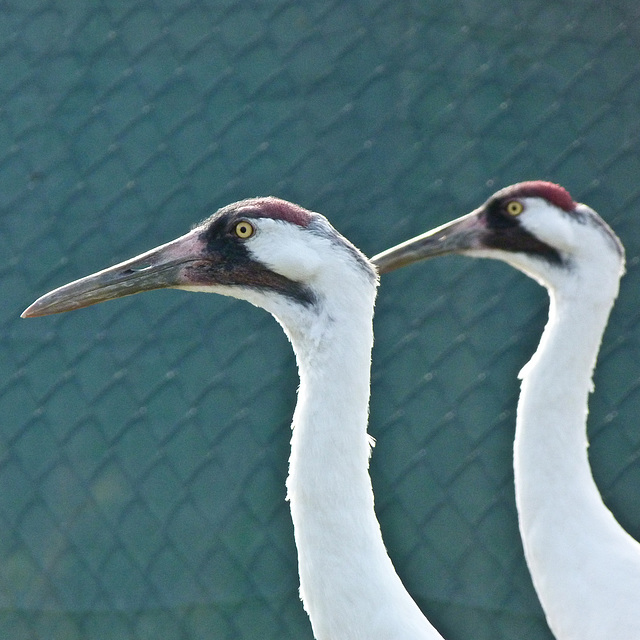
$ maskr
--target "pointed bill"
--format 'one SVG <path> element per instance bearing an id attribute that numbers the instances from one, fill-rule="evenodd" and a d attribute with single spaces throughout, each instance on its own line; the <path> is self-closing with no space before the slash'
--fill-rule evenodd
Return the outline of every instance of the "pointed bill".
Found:
<path id="1" fill-rule="evenodd" d="M 37 300 L 20 315 L 24 318 L 60 313 L 85 307 L 104 301 L 154 289 L 176 287 L 190 283 L 186 268 L 205 259 L 205 244 L 200 236 L 200 232 L 196 229 L 166 244 L 162 245 L 133 258 L 58 288 L 46 294 Z"/>
<path id="2" fill-rule="evenodd" d="M 379 273 L 386 273 L 418 261 L 441 255 L 480 248 L 482 244 L 482 238 L 486 231 L 486 225 L 481 216 L 481 208 L 461 217 L 395 246 L 374 256 L 371 260 L 378 268 Z"/>

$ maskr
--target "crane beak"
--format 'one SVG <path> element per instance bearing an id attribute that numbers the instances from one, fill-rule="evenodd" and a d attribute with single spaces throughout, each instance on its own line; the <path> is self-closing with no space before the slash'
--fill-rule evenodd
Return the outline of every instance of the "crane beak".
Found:
<path id="1" fill-rule="evenodd" d="M 484 209 L 480 208 L 468 214 L 395 246 L 374 256 L 371 260 L 378 268 L 379 273 L 386 273 L 418 261 L 450 253 L 457 253 L 484 247 L 482 240 L 486 234 L 487 228 L 482 214 Z"/>
<path id="2" fill-rule="evenodd" d="M 199 263 L 211 261 L 211 256 L 205 253 L 206 244 L 201 238 L 201 230 L 194 230 L 172 241 L 119 264 L 80 279 L 49 292 L 37 300 L 21 314 L 22 318 L 43 316 L 83 308 L 100 302 L 155 289 L 177 287 L 194 283 L 189 276 L 190 267 L 195 266 Z"/>

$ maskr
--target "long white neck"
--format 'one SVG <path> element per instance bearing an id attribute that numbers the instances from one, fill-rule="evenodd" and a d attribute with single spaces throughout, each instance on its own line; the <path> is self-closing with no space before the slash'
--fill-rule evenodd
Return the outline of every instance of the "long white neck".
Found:
<path id="1" fill-rule="evenodd" d="M 610 293 L 586 288 L 569 296 L 552 290 L 549 319 L 537 351 L 521 374 L 523 381 L 518 410 L 514 454 L 516 499 L 524 551 L 534 584 L 552 630 L 559 640 L 637 640 L 640 636 L 640 545 L 623 530 L 603 503 L 592 476 L 588 460 L 586 426 L 588 396 L 592 387 L 592 374 L 603 333 L 618 286 Z"/>
<path id="2" fill-rule="evenodd" d="M 441 639 L 403 587 L 386 552 L 374 510 L 374 499 L 368 468 L 371 442 L 367 433 L 371 351 L 373 339 L 372 322 L 375 287 L 371 283 L 370 290 L 360 295 L 345 295 L 340 305 L 327 306 L 302 333 L 288 331 L 297 357 L 300 379 L 298 401 L 294 416 L 289 476 L 287 484 L 299 561 L 301 597 L 318 640 Z"/>

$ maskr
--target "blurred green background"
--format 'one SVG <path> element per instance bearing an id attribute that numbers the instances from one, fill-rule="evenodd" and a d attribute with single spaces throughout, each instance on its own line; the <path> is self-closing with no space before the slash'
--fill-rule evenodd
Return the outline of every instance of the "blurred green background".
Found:
<path id="1" fill-rule="evenodd" d="M 61 316 L 25 321 L 17 316 L 34 298 L 57 286 L 174 238 L 222 205 L 244 197 L 273 194 L 318 211 L 369 255 L 472 209 L 499 187 L 525 179 L 552 179 L 601 213 L 620 235 L 627 249 L 628 269 L 603 347 L 590 414 L 591 460 L 603 496 L 625 528 L 640 538 L 640 347 L 639 274 L 640 6 L 636 0 L 426 2 L 412 0 L 245 0 L 3 0 L 0 4 L 0 243 L 2 249 L 0 325 L 0 637 L 16 640 L 312 638 L 310 627 L 297 596 L 297 562 L 284 486 L 297 376 L 292 352 L 278 325 L 265 313 L 239 301 L 175 291 L 153 292 Z M 533 352 L 546 318 L 546 292 L 505 265 L 448 257 L 383 277 L 377 308 L 370 433 L 379 441 L 371 463 L 378 513 L 391 556 L 408 588 L 447 640 L 551 639 L 524 564 L 513 497 L 511 458 L 518 371 Z"/>

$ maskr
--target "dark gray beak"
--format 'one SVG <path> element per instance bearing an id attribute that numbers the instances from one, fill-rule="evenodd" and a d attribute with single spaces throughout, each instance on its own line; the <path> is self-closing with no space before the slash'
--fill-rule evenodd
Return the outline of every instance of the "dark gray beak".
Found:
<path id="1" fill-rule="evenodd" d="M 487 227 L 482 214 L 484 209 L 480 208 L 466 215 L 395 246 L 374 256 L 371 260 L 378 268 L 379 273 L 385 273 L 418 261 L 445 254 L 463 252 L 469 250 L 483 248 L 482 238 L 486 235 Z"/>
<path id="2" fill-rule="evenodd" d="M 185 235 L 131 259 L 53 290 L 37 300 L 20 315 L 24 318 L 48 315 L 86 307 L 100 302 L 155 289 L 177 287 L 194 283 L 189 274 L 191 268 L 199 263 L 211 261 L 211 256 L 205 253 L 206 247 L 205 243 L 201 238 L 201 230 L 195 229 Z"/>

